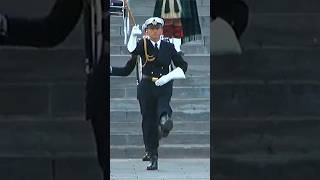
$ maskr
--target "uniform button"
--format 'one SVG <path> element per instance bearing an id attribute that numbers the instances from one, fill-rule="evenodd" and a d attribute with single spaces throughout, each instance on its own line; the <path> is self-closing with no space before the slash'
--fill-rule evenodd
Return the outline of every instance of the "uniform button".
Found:
<path id="1" fill-rule="evenodd" d="M 153 72 L 150 73 L 153 74 Z"/>
<path id="2" fill-rule="evenodd" d="M 160 75 L 161 76 L 162 76 L 161 72 Z"/>
<path id="3" fill-rule="evenodd" d="M 162 69 L 164 68 L 162 67 L 161 67 Z"/>

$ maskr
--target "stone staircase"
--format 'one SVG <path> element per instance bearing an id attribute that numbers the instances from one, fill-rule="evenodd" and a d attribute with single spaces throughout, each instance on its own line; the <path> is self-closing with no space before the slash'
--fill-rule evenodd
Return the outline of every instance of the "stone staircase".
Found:
<path id="1" fill-rule="evenodd" d="M 85 180 L 102 179 L 96 156 L 95 141 L 90 122 L 85 121 L 84 114 L 84 102 L 85 88 L 83 26 L 81 19 L 74 30 L 63 43 L 56 47 L 47 49 L 41 49 L 26 47 L 0 47 L 0 135 L 0 178 L 6 180 L 61 180 L 72 179 Z M 5 12 L 11 16 L 28 17 L 32 18 L 46 16 L 55 1 L 32 0 L 28 1 L 0 1 L 0 12 Z"/>
<path id="2" fill-rule="evenodd" d="M 210 80 L 209 82 L 210 74 L 210 39 L 209 35 L 210 29 L 209 4 L 210 0 L 197 0 L 200 21 L 202 29 L 203 39 L 199 41 L 190 42 L 182 46 L 182 49 L 185 53 L 184 59 L 188 62 L 189 66 L 186 76 L 186 80 L 175 80 L 172 101 L 174 128 L 168 138 L 162 139 L 160 142 L 159 154 L 161 158 L 182 158 L 186 157 L 190 158 L 208 158 L 210 149 L 210 108 Z M 136 83 L 135 70 L 127 77 L 110 77 L 110 115 L 110 142 L 111 158 L 140 158 L 144 153 L 144 147 L 142 138 L 141 119 L 140 111 L 136 95 Z M 130 56 L 126 47 L 123 43 L 122 23 L 121 18 L 115 17 L 111 17 L 110 42 L 110 48 L 111 58 L 110 64 L 114 66 L 124 66 Z M 136 23 L 141 25 L 148 18 L 152 16 L 155 1 L 139 0 L 129 4 L 135 17 Z"/>
<path id="3" fill-rule="evenodd" d="M 246 0 L 249 6 L 250 14 L 249 26 L 240 41 L 244 50 L 242 55 L 213 56 L 214 64 L 211 68 L 213 75 L 212 83 L 213 95 L 213 106 L 212 137 L 211 142 L 214 158 L 213 165 L 213 175 L 216 180 L 245 180 L 250 179 L 269 180 L 282 179 L 280 180 L 319 179 L 320 158 L 319 153 L 320 147 L 319 138 L 320 118 L 319 73 L 318 69 L 320 56 L 319 51 L 320 26 L 318 22 L 320 15 L 320 1 L 301 1 L 297 0 L 289 1 L 260 1 Z"/>

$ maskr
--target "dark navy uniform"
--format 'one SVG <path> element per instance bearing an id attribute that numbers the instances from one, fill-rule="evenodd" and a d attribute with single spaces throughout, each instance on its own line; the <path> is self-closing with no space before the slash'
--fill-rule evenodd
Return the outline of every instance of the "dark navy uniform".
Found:
<path id="1" fill-rule="evenodd" d="M 138 42 L 137 46 L 133 52 L 131 58 L 124 67 L 112 67 L 112 71 L 111 75 L 116 76 L 126 76 L 130 74 L 137 65 L 137 71 L 139 70 L 138 56 L 141 56 L 142 72 L 142 78 L 138 71 L 138 75 L 137 79 L 138 83 L 137 88 L 137 96 L 140 106 L 142 117 L 143 140 L 145 145 L 146 151 L 153 155 L 158 155 L 159 138 L 158 137 L 158 128 L 160 117 L 165 115 L 171 117 L 172 113 L 172 110 L 169 103 L 171 99 L 173 86 L 173 80 L 161 86 L 156 86 L 152 80 L 152 77 L 158 78 L 169 73 L 173 62 L 173 66 L 180 67 L 185 73 L 187 69 L 187 64 L 175 49 L 173 44 L 163 40 L 160 41 L 160 46 L 157 51 L 150 40 L 146 39 L 147 47 L 147 54 L 156 57 L 154 61 L 146 61 L 144 47 L 144 43 L 143 39 Z"/>

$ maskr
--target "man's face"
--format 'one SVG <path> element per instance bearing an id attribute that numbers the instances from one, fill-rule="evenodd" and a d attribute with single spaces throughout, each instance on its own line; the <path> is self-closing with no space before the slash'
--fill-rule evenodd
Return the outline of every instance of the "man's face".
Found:
<path id="1" fill-rule="evenodd" d="M 163 32 L 163 28 L 161 27 L 159 28 L 151 27 L 147 29 L 147 34 L 149 35 L 150 39 L 154 41 L 158 41 Z"/>

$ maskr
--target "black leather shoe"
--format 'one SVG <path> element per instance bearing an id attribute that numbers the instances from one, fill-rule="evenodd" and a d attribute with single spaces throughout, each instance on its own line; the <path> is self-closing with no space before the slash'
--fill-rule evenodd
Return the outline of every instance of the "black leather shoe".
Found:
<path id="1" fill-rule="evenodd" d="M 151 154 L 147 153 L 143 156 L 142 161 L 150 161 L 151 159 L 150 155 Z"/>
<path id="2" fill-rule="evenodd" d="M 168 136 L 170 131 L 163 130 L 162 135 L 162 137 L 167 137 Z"/>
<path id="3" fill-rule="evenodd" d="M 181 54 L 179 55 L 184 56 L 184 52 L 183 51 L 179 51 L 178 54 Z"/>
<path id="4" fill-rule="evenodd" d="M 163 115 L 165 116 L 162 116 L 160 120 L 160 124 L 162 131 L 162 137 L 167 137 L 170 131 L 172 130 L 173 126 L 173 122 L 169 116 L 167 115 Z"/>
<path id="5" fill-rule="evenodd" d="M 151 159 L 149 165 L 147 166 L 147 170 L 157 170 L 158 168 L 158 160 L 157 156 L 151 156 Z"/>

